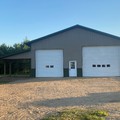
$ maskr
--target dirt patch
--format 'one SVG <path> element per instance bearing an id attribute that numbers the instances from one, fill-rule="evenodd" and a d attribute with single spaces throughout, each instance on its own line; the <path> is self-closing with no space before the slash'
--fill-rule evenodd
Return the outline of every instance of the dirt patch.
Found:
<path id="1" fill-rule="evenodd" d="M 40 78 L 36 79 L 34 78 L 28 79 L 24 79 L 22 78 L 17 81 L 9 83 L 9 84 L 0 85 L 0 120 L 26 120 L 37 120 L 41 119 L 44 115 L 49 113 L 53 111 L 56 111 L 67 108 L 72 108 L 77 107 L 82 109 L 86 109 L 90 108 L 95 109 L 104 109 L 110 112 L 110 117 L 107 119 L 114 120 L 120 120 L 120 78 L 88 78 L 90 79 L 84 78 L 78 78 L 74 79 L 66 78 L 65 79 L 55 78 L 47 79 L 49 78 Z"/>

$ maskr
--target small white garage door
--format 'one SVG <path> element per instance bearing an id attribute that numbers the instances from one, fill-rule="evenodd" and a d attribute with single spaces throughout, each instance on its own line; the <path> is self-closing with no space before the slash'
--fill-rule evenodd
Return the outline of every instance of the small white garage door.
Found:
<path id="1" fill-rule="evenodd" d="M 102 76 L 100 77 L 109 76 L 120 76 L 120 47 L 108 46 L 110 47 L 83 47 L 83 76 L 89 76 L 93 77 Z"/>
<path id="2" fill-rule="evenodd" d="M 36 53 L 36 77 L 63 77 L 63 51 L 61 50 L 37 50 Z"/>

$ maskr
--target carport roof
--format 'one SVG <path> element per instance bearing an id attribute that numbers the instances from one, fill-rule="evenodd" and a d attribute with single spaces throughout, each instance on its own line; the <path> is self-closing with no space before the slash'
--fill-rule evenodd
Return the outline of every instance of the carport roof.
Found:
<path id="1" fill-rule="evenodd" d="M 18 52 L 13 54 L 7 55 L 3 57 L 0 57 L 0 59 L 7 59 L 9 57 L 17 55 L 19 55 L 32 51 L 30 50 L 25 50 L 27 51 Z"/>
<path id="2" fill-rule="evenodd" d="M 41 40 L 43 40 L 50 37 L 57 35 L 61 33 L 63 33 L 70 30 L 77 28 L 85 30 L 99 34 L 109 37 L 114 38 L 120 40 L 120 37 L 107 33 L 97 30 L 90 28 L 82 26 L 77 24 L 78 25 L 75 25 L 73 26 L 59 31 L 48 35 L 42 37 L 31 41 L 26 44 L 31 45 L 33 43 L 37 42 Z"/>

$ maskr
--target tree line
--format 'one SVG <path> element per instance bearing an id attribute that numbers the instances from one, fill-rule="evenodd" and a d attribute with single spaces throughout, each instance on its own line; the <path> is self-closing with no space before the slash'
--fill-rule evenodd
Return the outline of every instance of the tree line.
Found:
<path id="1" fill-rule="evenodd" d="M 22 43 L 15 43 L 15 44 L 11 46 L 7 45 L 4 43 L 0 45 L 0 58 L 5 56 L 17 53 L 25 51 L 30 49 L 30 47 L 25 43 L 28 43 L 30 41 L 26 38 Z"/>

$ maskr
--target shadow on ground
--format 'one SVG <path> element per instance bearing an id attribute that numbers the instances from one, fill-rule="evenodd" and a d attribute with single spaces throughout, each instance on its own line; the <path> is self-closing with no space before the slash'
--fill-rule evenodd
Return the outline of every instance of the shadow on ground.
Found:
<path id="1" fill-rule="evenodd" d="M 0 82 L 6 82 L 7 83 L 8 82 L 10 84 L 17 84 L 24 83 L 37 82 L 44 82 L 57 81 L 71 80 L 80 80 L 81 79 L 82 80 L 87 78 L 78 77 L 76 78 L 68 78 L 70 77 L 63 78 L 59 77 L 55 77 L 51 78 L 53 77 L 50 78 L 46 77 L 42 78 L 38 78 L 26 77 L 1 77 L 0 80 Z"/>
<path id="2" fill-rule="evenodd" d="M 47 81 L 47 82 L 51 81 L 55 81 L 70 80 L 82 80 L 86 79 L 84 80 L 95 79 L 112 79 L 116 81 L 120 81 L 120 77 L 112 77 L 108 78 L 110 77 L 104 78 L 106 77 L 102 78 L 103 77 L 99 78 L 92 77 L 94 78 L 89 77 L 91 78 L 87 77 L 74 77 L 76 78 L 73 77 L 69 78 L 71 77 L 60 78 L 62 77 L 58 78 L 60 77 L 55 77 L 51 78 L 53 77 L 49 78 L 47 77 L 41 78 L 43 77 L 37 78 L 33 78 L 28 76 L 24 77 L 18 76 L 16 77 L 0 77 L 0 83 L 4 83 L 5 81 L 5 83 L 14 84 L 24 83 L 37 82 L 43 82 Z"/>
<path id="3" fill-rule="evenodd" d="M 62 98 L 55 99 L 51 99 L 40 101 L 42 100 L 30 102 L 24 103 L 28 105 L 28 106 L 30 105 L 40 107 L 40 106 L 51 107 L 60 107 L 79 106 L 83 105 L 87 106 L 100 104 L 101 102 L 101 104 L 108 103 L 114 103 L 118 102 L 116 103 L 120 102 L 120 92 L 107 92 L 103 93 L 93 93 L 86 95 L 88 96 L 78 97 Z"/>

